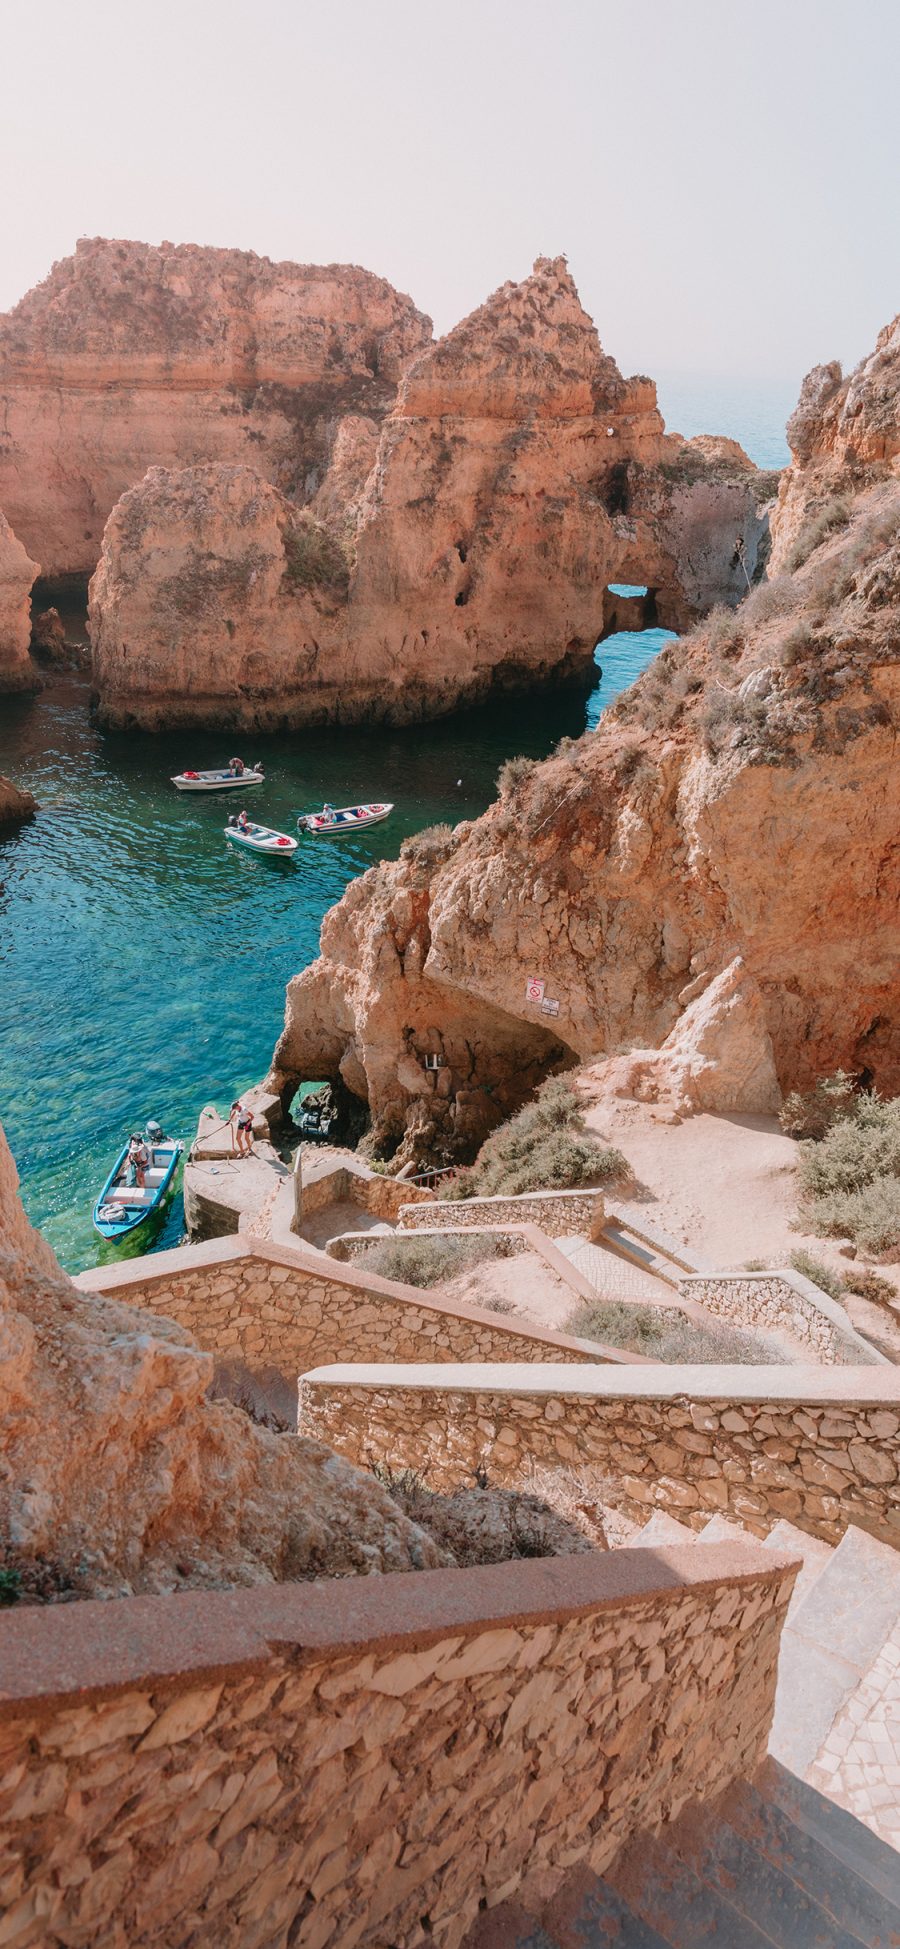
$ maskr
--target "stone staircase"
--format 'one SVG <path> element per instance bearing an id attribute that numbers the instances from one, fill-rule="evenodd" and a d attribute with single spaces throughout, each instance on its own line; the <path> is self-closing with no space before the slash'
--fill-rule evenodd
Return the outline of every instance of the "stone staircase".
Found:
<path id="1" fill-rule="evenodd" d="M 656 1835 L 639 1834 L 602 1878 L 586 1868 L 575 1869 L 538 1917 L 510 1901 L 484 1914 L 466 1939 L 465 1949 L 699 1949 L 707 1943 L 730 1949 L 900 1949 L 900 1551 L 850 1527 L 836 1549 L 781 1521 L 764 1542 L 803 1558 L 782 1638 L 770 1757 L 754 1779 L 736 1782 L 717 1803 L 688 1809 Z M 631 1542 L 641 1547 L 747 1539 L 740 1526 L 716 1516 L 698 1535 L 670 1516 L 657 1512 Z"/>

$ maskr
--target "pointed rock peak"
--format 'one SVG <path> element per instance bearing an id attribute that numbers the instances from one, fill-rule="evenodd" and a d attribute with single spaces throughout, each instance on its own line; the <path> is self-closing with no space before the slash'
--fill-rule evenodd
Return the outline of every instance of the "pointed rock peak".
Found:
<path id="1" fill-rule="evenodd" d="M 532 273 L 520 282 L 508 281 L 417 360 L 408 375 L 399 410 L 408 417 L 460 414 L 475 417 L 522 419 L 533 413 L 573 418 L 610 407 L 624 386 L 617 364 L 603 352 L 594 323 L 582 305 L 565 257 L 536 259 Z"/>

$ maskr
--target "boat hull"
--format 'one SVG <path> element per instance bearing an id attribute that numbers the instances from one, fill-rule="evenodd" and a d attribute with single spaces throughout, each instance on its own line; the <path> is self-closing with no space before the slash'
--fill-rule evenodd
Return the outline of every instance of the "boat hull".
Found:
<path id="1" fill-rule="evenodd" d="M 239 775 L 223 773 L 198 773 L 195 778 L 187 774 L 173 775 L 171 781 L 180 792 L 216 792 L 247 788 L 264 783 L 264 776 L 262 772 L 246 771 Z"/>
<path id="2" fill-rule="evenodd" d="M 170 1140 L 151 1147 L 151 1171 L 154 1159 L 160 1159 L 161 1183 L 148 1188 L 150 1196 L 139 1202 L 139 1190 L 135 1186 L 135 1199 L 130 1204 L 126 1195 L 128 1187 L 117 1187 L 117 1181 L 125 1170 L 129 1145 L 124 1146 L 94 1206 L 92 1215 L 94 1228 L 102 1238 L 113 1241 L 126 1237 L 160 1210 L 170 1194 L 183 1148 L 182 1143 Z"/>
<path id="3" fill-rule="evenodd" d="M 298 841 L 289 835 L 278 833 L 274 829 L 258 828 L 251 832 L 245 833 L 235 827 L 227 826 L 223 829 L 226 839 L 259 857 L 278 859 L 291 859 L 298 849 Z"/>
<path id="4" fill-rule="evenodd" d="M 344 837 L 386 820 L 394 809 L 392 803 L 366 806 L 359 817 L 354 808 L 337 808 L 328 821 L 316 814 L 302 815 L 298 820 L 298 829 L 314 837 Z"/>

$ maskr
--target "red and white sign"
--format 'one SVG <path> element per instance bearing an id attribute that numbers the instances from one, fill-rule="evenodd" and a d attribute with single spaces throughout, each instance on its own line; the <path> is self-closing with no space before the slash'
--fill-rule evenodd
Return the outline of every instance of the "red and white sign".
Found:
<path id="1" fill-rule="evenodd" d="M 544 979 L 530 978 L 526 984 L 526 1001 L 539 1006 L 543 1001 L 546 985 Z"/>

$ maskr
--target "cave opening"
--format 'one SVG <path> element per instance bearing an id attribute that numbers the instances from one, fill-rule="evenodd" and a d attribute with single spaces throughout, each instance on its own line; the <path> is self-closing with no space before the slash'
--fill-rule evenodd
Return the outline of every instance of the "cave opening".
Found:
<path id="1" fill-rule="evenodd" d="M 466 584 L 456 595 L 454 599 L 456 606 L 466 606 L 469 600 L 470 592 L 470 586 Z"/>
<path id="2" fill-rule="evenodd" d="M 59 613 L 68 641 L 82 645 L 88 644 L 87 615 L 90 575 L 83 573 L 74 573 L 56 577 L 38 577 L 31 590 L 31 619 L 52 607 Z"/>

